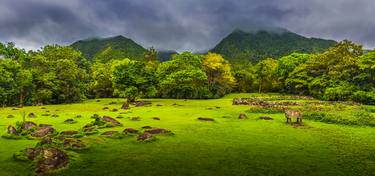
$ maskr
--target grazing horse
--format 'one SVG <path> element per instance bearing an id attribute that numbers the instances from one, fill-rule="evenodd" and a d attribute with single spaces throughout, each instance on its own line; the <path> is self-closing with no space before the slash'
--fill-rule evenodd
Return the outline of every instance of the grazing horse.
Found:
<path id="1" fill-rule="evenodd" d="M 302 116 L 300 111 L 296 110 L 286 110 L 285 112 L 285 116 L 287 120 L 287 123 L 292 122 L 292 118 L 296 118 L 297 122 L 298 123 L 302 123 Z"/>

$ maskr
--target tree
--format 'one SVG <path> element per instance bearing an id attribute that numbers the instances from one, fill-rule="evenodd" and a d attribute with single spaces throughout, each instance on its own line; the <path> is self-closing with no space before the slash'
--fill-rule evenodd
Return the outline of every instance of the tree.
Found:
<path id="1" fill-rule="evenodd" d="M 237 68 L 235 72 L 234 70 L 234 75 L 236 82 L 236 91 L 241 92 L 253 92 L 259 89 L 258 87 L 254 87 L 256 86 L 257 76 L 255 73 L 255 71 L 254 66 L 250 64 L 251 65 L 248 65 L 243 68 Z"/>
<path id="2" fill-rule="evenodd" d="M 114 92 L 112 84 L 112 71 L 111 73 L 112 62 L 110 62 L 105 64 L 101 63 L 95 63 L 92 67 L 91 75 L 92 75 L 93 80 L 91 84 L 90 89 L 91 93 L 97 98 L 106 98 L 113 97 L 113 92 Z"/>
<path id="3" fill-rule="evenodd" d="M 277 74 L 279 78 L 279 81 L 284 85 L 286 79 L 289 75 L 295 68 L 301 64 L 306 62 L 312 55 L 310 54 L 292 53 L 292 54 L 282 57 L 278 60 L 277 67 Z"/>
<path id="4" fill-rule="evenodd" d="M 202 69 L 202 59 L 200 55 L 193 54 L 188 52 L 185 52 L 180 54 L 174 55 L 172 60 L 165 62 L 161 63 L 157 70 L 157 76 L 160 81 L 158 85 L 158 94 L 163 97 L 180 98 L 207 98 L 212 96 L 208 90 L 208 79 L 206 73 Z"/>
<path id="5" fill-rule="evenodd" d="M 145 96 L 147 97 L 156 95 L 156 87 L 155 89 L 156 82 L 153 73 L 146 69 L 145 64 L 141 62 L 137 61 L 133 61 L 129 59 L 122 60 L 114 61 L 111 71 L 112 73 L 112 82 L 114 90 L 114 95 L 120 97 L 127 98 L 128 102 L 133 102 L 137 97 L 141 96 Z"/>
<path id="6" fill-rule="evenodd" d="M 257 76 L 258 82 L 258 92 L 266 91 L 266 92 L 270 91 L 274 91 L 278 90 L 279 86 L 279 83 L 277 77 L 277 61 L 271 58 L 267 58 L 269 59 L 262 60 L 255 65 L 255 72 Z"/>
<path id="7" fill-rule="evenodd" d="M 221 55 L 213 53 L 209 53 L 205 55 L 204 54 L 202 65 L 208 79 L 208 87 L 209 91 L 213 93 L 215 97 L 219 97 L 224 95 L 232 90 L 232 89 L 235 85 L 235 80 L 231 72 L 231 67 L 228 61 L 225 60 Z"/>

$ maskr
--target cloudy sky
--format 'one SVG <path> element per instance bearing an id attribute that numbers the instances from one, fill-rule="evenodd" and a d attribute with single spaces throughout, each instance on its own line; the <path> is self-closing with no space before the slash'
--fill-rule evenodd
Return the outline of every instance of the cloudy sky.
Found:
<path id="1" fill-rule="evenodd" d="M 46 44 L 69 44 L 77 40 L 92 37 L 105 37 L 117 35 L 123 35 L 146 47 L 154 47 L 160 49 L 199 51 L 211 48 L 235 28 L 247 28 L 257 26 L 271 26 L 282 27 L 294 32 L 307 36 L 339 40 L 348 39 L 362 44 L 367 48 L 375 48 L 375 0 L 0 0 L 0 42 L 14 41 L 18 47 L 29 49 L 37 49 Z"/>

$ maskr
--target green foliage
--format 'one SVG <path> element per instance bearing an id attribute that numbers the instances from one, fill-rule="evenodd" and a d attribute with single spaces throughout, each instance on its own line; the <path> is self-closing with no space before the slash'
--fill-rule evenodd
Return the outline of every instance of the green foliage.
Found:
<path id="1" fill-rule="evenodd" d="M 156 90 L 155 86 L 156 84 L 156 80 L 151 70 L 147 69 L 145 64 L 141 62 L 137 61 L 132 61 L 128 59 L 123 60 L 114 62 L 111 71 L 112 82 L 114 90 L 114 95 L 117 96 L 126 98 L 130 101 L 134 101 L 138 96 L 147 97 L 153 96 L 156 94 Z"/>
<path id="2" fill-rule="evenodd" d="M 276 91 L 279 89 L 280 85 L 277 75 L 277 61 L 271 58 L 269 58 L 258 62 L 255 66 L 255 72 L 257 76 L 257 81 L 258 89 L 259 93 L 264 92 L 271 92 Z"/>
<path id="3" fill-rule="evenodd" d="M 314 120 L 327 123 L 333 123 L 347 125 L 372 126 L 375 126 L 375 117 L 371 114 L 367 112 L 357 112 L 354 114 L 339 114 L 320 112 L 306 112 L 304 113 L 303 114 L 303 118 L 311 120 Z"/>

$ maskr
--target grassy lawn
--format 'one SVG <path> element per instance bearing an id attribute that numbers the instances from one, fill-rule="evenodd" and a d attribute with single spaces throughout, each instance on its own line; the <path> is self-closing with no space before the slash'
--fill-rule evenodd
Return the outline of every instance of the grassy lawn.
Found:
<path id="1" fill-rule="evenodd" d="M 115 130 L 121 131 L 127 127 L 140 128 L 147 125 L 171 130 L 175 135 L 158 135 L 156 142 L 136 142 L 136 136 L 119 139 L 110 139 L 97 134 L 81 138 L 90 146 L 86 150 L 78 152 L 70 151 L 70 162 L 69 166 L 53 175 L 148 175 L 157 175 L 161 176 L 172 175 L 237 175 L 312 175 L 375 175 L 375 128 L 368 126 L 355 126 L 331 124 L 308 120 L 304 121 L 305 126 L 301 128 L 295 128 L 285 123 L 284 113 L 267 114 L 257 113 L 248 113 L 249 106 L 243 105 L 232 105 L 232 98 L 237 97 L 244 97 L 261 96 L 256 94 L 232 94 L 220 99 L 203 100 L 148 99 L 152 102 L 152 107 L 131 107 L 130 111 L 120 110 L 123 99 L 101 99 L 100 103 L 95 100 L 89 100 L 79 104 L 61 105 L 52 105 L 40 107 L 27 107 L 17 110 L 10 108 L 0 109 L 0 131 L 6 133 L 7 125 L 14 125 L 17 121 L 21 121 L 23 112 L 36 114 L 37 118 L 27 118 L 28 121 L 46 124 L 52 124 L 57 131 L 70 130 L 79 130 L 86 124 L 94 120 L 90 118 L 93 114 L 106 115 L 116 118 L 122 112 L 126 112 L 123 119 L 118 119 L 124 126 L 100 129 L 100 132 Z M 0 175 L 29 175 L 34 173 L 30 162 L 21 162 L 13 160 L 13 154 L 25 148 L 35 146 L 38 140 L 15 140 L 0 138 Z M 79 114 L 83 118 L 74 118 L 79 122 L 74 124 L 67 124 L 63 121 Z M 216 122 L 206 122 L 197 120 L 198 116 L 214 118 Z M 353 107 L 349 107 L 337 113 L 347 114 L 358 109 Z M 243 120 L 238 119 L 239 113 L 246 113 L 249 119 Z M 259 120 L 259 117 L 266 115 L 272 117 L 272 121 Z M 60 117 L 42 116 L 47 110 L 51 114 L 58 114 Z M 139 116 L 141 121 L 132 121 L 129 117 Z M 14 114 L 15 118 L 6 118 L 10 114 Z M 155 120 L 151 117 L 160 117 L 160 121 Z M 115 107 L 119 112 L 111 112 Z M 103 111 L 103 107 L 110 108 Z M 110 105 L 109 102 L 118 102 Z"/>

